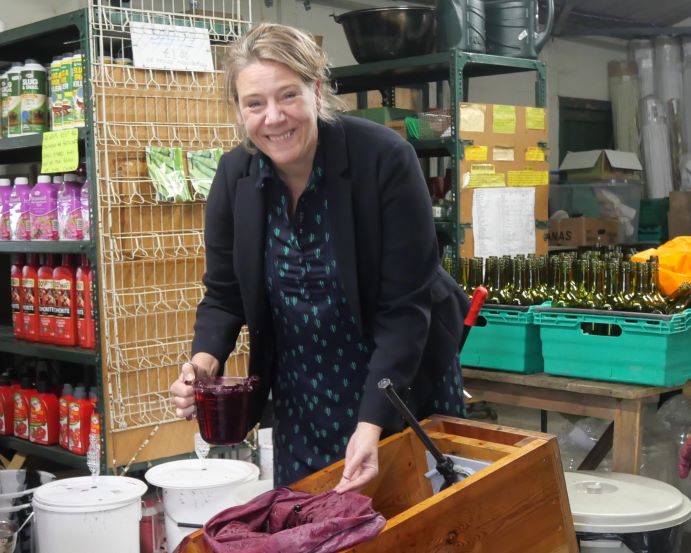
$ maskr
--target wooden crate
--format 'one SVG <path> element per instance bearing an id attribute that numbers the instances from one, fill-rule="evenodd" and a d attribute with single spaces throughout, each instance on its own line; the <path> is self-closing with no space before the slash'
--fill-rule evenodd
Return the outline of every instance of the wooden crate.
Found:
<path id="1" fill-rule="evenodd" d="M 373 498 L 373 507 L 387 518 L 386 526 L 377 537 L 347 551 L 354 553 L 408 552 L 503 553 L 577 553 L 577 546 L 556 439 L 549 435 L 448 417 L 436 416 L 424 422 L 424 426 L 437 446 L 445 453 L 492 462 L 489 466 L 444 491 L 432 495 L 431 483 L 423 477 L 427 467 L 424 447 L 410 429 L 382 440 L 379 446 L 379 476 L 362 492 Z M 294 484 L 292 488 L 313 493 L 328 491 L 339 482 L 343 468 L 343 460 Z M 211 553 L 201 530 L 188 537 L 180 553 Z"/>

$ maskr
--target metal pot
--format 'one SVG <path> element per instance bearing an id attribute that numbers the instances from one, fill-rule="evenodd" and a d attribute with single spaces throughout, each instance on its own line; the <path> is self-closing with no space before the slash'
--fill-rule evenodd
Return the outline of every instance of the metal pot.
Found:
<path id="1" fill-rule="evenodd" d="M 428 54 L 434 51 L 436 23 L 435 10 L 431 7 L 421 7 L 410 6 L 406 7 L 376 8 L 352 11 L 339 15 L 331 14 L 335 21 L 343 26 L 352 54 L 359 63 L 365 63 Z"/>

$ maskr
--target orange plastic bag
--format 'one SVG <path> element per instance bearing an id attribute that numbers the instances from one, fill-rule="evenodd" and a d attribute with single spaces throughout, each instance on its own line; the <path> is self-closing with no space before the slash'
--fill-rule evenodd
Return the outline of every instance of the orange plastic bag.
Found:
<path id="1" fill-rule="evenodd" d="M 691 236 L 679 236 L 667 242 L 656 249 L 650 249 L 639 252 L 631 257 L 632 261 L 641 262 L 647 261 L 651 255 L 657 255 L 659 259 L 659 282 L 661 290 L 664 294 L 669 295 L 676 291 L 683 282 L 691 282 Z"/>

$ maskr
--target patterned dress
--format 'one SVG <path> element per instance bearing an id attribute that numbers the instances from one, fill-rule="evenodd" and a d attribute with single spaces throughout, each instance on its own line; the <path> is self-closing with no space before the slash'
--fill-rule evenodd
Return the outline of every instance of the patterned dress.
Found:
<path id="1" fill-rule="evenodd" d="M 276 486 L 287 485 L 323 468 L 344 457 L 348 441 L 357 426 L 358 410 L 373 344 L 362 337 L 346 299 L 334 251 L 326 191 L 323 154 L 318 147 L 308 185 L 299 199 L 292 218 L 289 213 L 289 190 L 275 173 L 269 160 L 260 154 L 260 175 L 258 186 L 267 186 L 267 202 L 265 256 L 265 278 L 276 337 L 278 365 L 272 392 L 274 412 L 273 438 L 274 442 L 274 482 Z M 463 416 L 460 370 L 456 359 L 438 384 L 429 406 L 429 412 Z"/>
<path id="2" fill-rule="evenodd" d="M 366 374 L 370 348 L 363 341 L 345 297 L 334 253 L 321 159 L 318 153 L 307 188 L 298 201 L 293 218 L 288 214 L 289 192 L 285 184 L 277 177 L 266 159 L 261 160 L 261 181 L 267 188 L 268 196 L 265 254 L 265 276 L 277 339 L 278 367 L 273 393 L 274 411 L 274 476 L 276 485 L 286 485 L 325 467 L 344 456 L 348 440 L 357 423 L 357 412 Z"/>

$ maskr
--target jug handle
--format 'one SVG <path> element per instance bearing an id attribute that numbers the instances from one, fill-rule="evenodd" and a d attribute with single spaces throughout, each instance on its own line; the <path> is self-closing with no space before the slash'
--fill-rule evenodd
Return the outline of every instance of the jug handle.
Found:
<path id="1" fill-rule="evenodd" d="M 536 50 L 539 52 L 542 48 L 551 34 L 554 23 L 554 13 L 555 9 L 554 4 L 554 0 L 548 0 L 547 13 L 547 20 L 544 28 L 541 32 L 537 34 L 535 46 Z M 537 6 L 537 0 L 535 0 L 536 4 Z"/>

